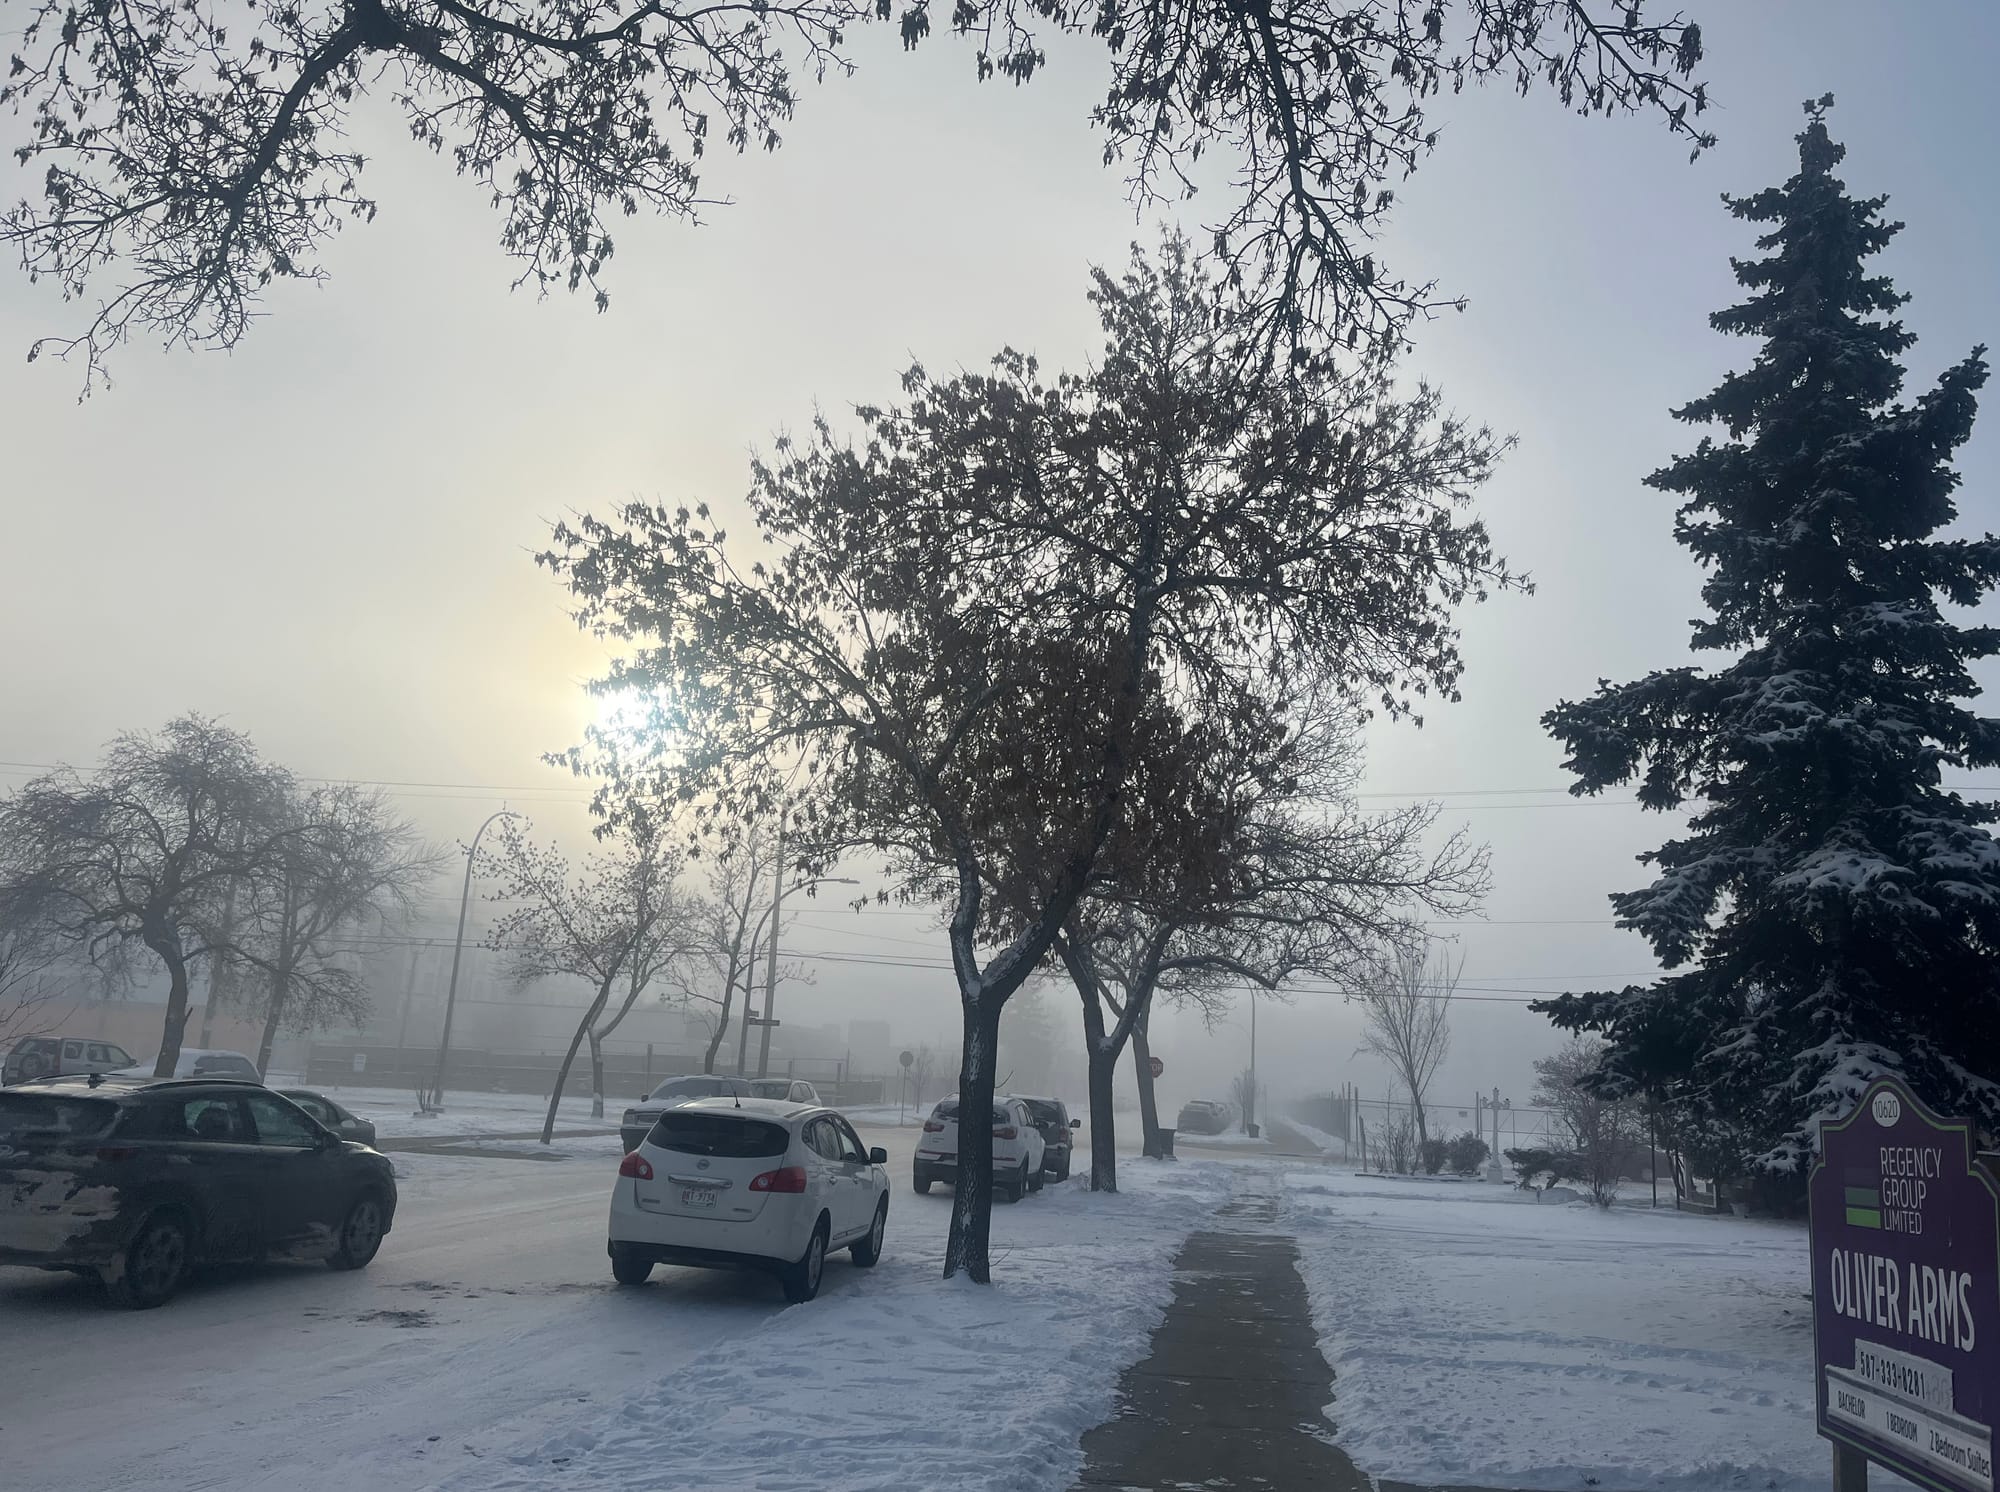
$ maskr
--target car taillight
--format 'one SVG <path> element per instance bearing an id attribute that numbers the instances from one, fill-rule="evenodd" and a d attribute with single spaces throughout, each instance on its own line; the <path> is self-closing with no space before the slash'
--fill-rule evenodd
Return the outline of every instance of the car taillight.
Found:
<path id="1" fill-rule="evenodd" d="M 638 1180 L 654 1180 L 654 1171 L 649 1162 L 639 1153 L 635 1151 L 626 1155 L 621 1162 L 619 1169 L 619 1176 Z"/>
<path id="2" fill-rule="evenodd" d="M 933 1119 L 924 1121 L 923 1130 L 927 1133 L 933 1133 L 942 1132 L 945 1126 L 942 1121 Z"/>
<path id="3" fill-rule="evenodd" d="M 1018 1132 L 1014 1125 L 995 1126 L 992 1131 L 992 1138 L 1010 1140 L 1017 1138 Z"/>
<path id="4" fill-rule="evenodd" d="M 802 1193 L 806 1190 L 807 1178 L 805 1169 L 801 1166 L 787 1166 L 758 1175 L 749 1182 L 748 1190 L 754 1192 L 779 1193 Z"/>

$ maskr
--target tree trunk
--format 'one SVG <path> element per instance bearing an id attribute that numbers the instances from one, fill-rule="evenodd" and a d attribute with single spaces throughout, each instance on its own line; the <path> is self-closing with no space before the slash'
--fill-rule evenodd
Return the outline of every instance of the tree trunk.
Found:
<path id="1" fill-rule="evenodd" d="M 1425 1112 L 1423 1102 L 1413 1088 L 1412 1100 L 1419 1152 L 1419 1168 L 1422 1164 L 1422 1148 L 1427 1142 L 1428 1138 Z"/>
<path id="2" fill-rule="evenodd" d="M 588 1032 L 588 1040 L 592 1073 L 592 1108 L 591 1117 L 595 1120 L 601 1120 L 604 1116 L 604 1067 L 602 1043 L 603 1038 L 597 1030 L 593 1029 Z"/>
<path id="3" fill-rule="evenodd" d="M 713 1074 L 718 1053 L 726 1036 L 732 1011 L 737 975 L 736 953 L 732 950 L 730 964 L 716 1024 L 705 1052 L 703 1070 L 704 1074 Z"/>
<path id="4" fill-rule="evenodd" d="M 256 1065 L 260 1077 L 268 1077 L 270 1056 L 289 997 L 289 986 L 295 959 L 292 931 L 293 906 L 288 894 L 285 912 L 286 918 L 285 929 L 279 949 L 278 966 L 273 975 L 270 995 Z"/>
<path id="5" fill-rule="evenodd" d="M 160 1051 L 157 1056 L 153 1075 L 157 1078 L 170 1078 L 174 1076 L 189 1014 L 188 1003 L 189 989 L 187 963 L 176 933 L 162 929 L 154 929 L 142 934 L 142 939 L 167 968 L 170 982 L 168 1003 L 163 1022 Z"/>
<path id="6" fill-rule="evenodd" d="M 273 987 L 263 1027 L 257 1059 L 257 1068 L 261 1077 L 268 1078 L 270 1058 L 289 992 L 290 969 L 283 965 L 273 979 Z"/>
<path id="7" fill-rule="evenodd" d="M 1134 1023 L 1131 1036 L 1142 1126 L 1142 1151 L 1147 1158 L 1163 1159 L 1164 1149 L 1158 1117 L 1155 1083 L 1151 1070 L 1151 1056 L 1148 1039 L 1149 1007 Z"/>
<path id="8" fill-rule="evenodd" d="M 948 1279 L 963 1270 L 975 1283 L 990 1283 L 988 1250 L 993 1192 L 992 1108 L 1000 1013 L 1005 1000 L 986 995 L 982 998 L 962 997 L 964 1039 L 959 1089 L 958 1166 L 943 1274 Z"/>
<path id="9" fill-rule="evenodd" d="M 1113 1099 L 1117 1051 L 1106 1038 L 1103 1003 L 1094 987 L 1081 990 L 1088 1065 L 1088 1089 L 1091 1139 L 1090 1190 L 1116 1193 L 1116 1125 Z"/>
<path id="10" fill-rule="evenodd" d="M 576 1030 L 556 1075 L 540 1140 L 545 1145 L 550 1144 L 561 1098 L 568 1074 L 578 1052 L 598 1016 L 608 1002 L 609 988 L 616 976 L 615 970 L 601 982 L 596 996 Z"/>

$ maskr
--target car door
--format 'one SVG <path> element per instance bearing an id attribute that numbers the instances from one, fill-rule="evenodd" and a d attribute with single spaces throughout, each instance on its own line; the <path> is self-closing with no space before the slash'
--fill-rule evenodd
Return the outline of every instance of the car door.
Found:
<path id="1" fill-rule="evenodd" d="M 852 1225 L 856 1235 L 867 1232 L 872 1226 L 875 1207 L 884 1186 L 868 1156 L 868 1151 L 845 1117 L 836 1116 L 828 1120 L 840 1142 L 841 1152 L 839 1164 L 843 1174 L 843 1181 L 852 1200 Z"/>
<path id="2" fill-rule="evenodd" d="M 338 1152 L 326 1146 L 318 1129 L 288 1101 L 274 1094 L 251 1093 L 244 1100 L 253 1125 L 252 1136 L 265 1182 L 260 1201 L 265 1248 L 270 1251 L 320 1257 L 331 1251 L 349 1200 L 343 1191 Z"/>
<path id="3" fill-rule="evenodd" d="M 248 1113 L 239 1095 L 231 1093 L 192 1094 L 181 1100 L 173 1124 L 175 1144 L 169 1163 L 188 1172 L 189 1186 L 202 1213 L 203 1252 L 209 1259 L 237 1259 L 255 1256 L 263 1247 L 262 1194 L 271 1165 L 254 1141 Z"/>
<path id="4" fill-rule="evenodd" d="M 820 1192 L 830 1219 L 831 1234 L 830 1241 L 836 1244 L 853 1234 L 854 1190 L 841 1159 L 841 1141 L 829 1117 L 821 1116 L 809 1120 L 802 1130 L 801 1135 L 820 1183 Z"/>

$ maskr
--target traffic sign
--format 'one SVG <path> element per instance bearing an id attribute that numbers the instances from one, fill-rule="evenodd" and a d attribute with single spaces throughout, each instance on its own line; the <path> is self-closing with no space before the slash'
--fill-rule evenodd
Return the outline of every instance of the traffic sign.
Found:
<path id="1" fill-rule="evenodd" d="M 1164 1063 L 1158 1056 L 1149 1057 L 1149 1067 L 1151 1075 L 1156 1081 L 1164 1074 Z"/>
<path id="2" fill-rule="evenodd" d="M 1818 1433 L 1922 1486 L 1952 1492 L 1995 1492 L 1993 1428 L 2000 1409 L 2000 1188 L 1974 1159 L 1970 1125 L 1931 1114 L 1902 1083 L 1885 1078 L 1871 1085 L 1847 1119 L 1821 1125 L 1821 1154 L 1809 1181 L 1817 1422 Z"/>
<path id="3" fill-rule="evenodd" d="M 913 1054 L 910 1050 L 905 1050 L 900 1053 L 898 1060 L 901 1066 L 906 1069 L 910 1068 L 913 1064 L 915 1059 Z"/>

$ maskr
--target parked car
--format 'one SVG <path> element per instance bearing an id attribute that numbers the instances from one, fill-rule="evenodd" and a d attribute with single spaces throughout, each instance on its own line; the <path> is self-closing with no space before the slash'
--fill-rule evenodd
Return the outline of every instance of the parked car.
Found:
<path id="1" fill-rule="evenodd" d="M 812 1084 L 803 1080 L 780 1078 L 750 1079 L 751 1090 L 757 1097 L 795 1103 L 821 1105 L 821 1098 Z"/>
<path id="2" fill-rule="evenodd" d="M 637 1150 L 657 1119 L 669 1108 L 704 1098 L 721 1096 L 754 1097 L 754 1091 L 748 1081 L 740 1078 L 709 1075 L 686 1075 L 667 1079 L 658 1085 L 636 1106 L 625 1110 L 620 1122 L 621 1141 L 627 1154 Z"/>
<path id="3" fill-rule="evenodd" d="M 1022 1095 L 1020 1100 L 1046 1145 L 1041 1170 L 1045 1178 L 1059 1182 L 1067 1180 L 1071 1172 L 1073 1132 L 1080 1128 L 1081 1120 L 1070 1117 L 1065 1105 L 1060 1099 Z"/>
<path id="4" fill-rule="evenodd" d="M 290 1101 L 256 1083 L 227 1080 L 160 1080 L 95 1075 L 49 1079 L 0 1092 L 0 1263 L 97 1274 L 114 1303 L 139 1309 L 168 1301 L 197 1265 L 268 1258 L 321 1259 L 337 1269 L 358 1269 L 371 1261 L 393 1222 L 398 1194 L 389 1158 L 331 1135 Z"/>
<path id="5" fill-rule="evenodd" d="M 1180 1132 L 1195 1134 L 1219 1134 L 1227 1131 L 1235 1119 L 1236 1111 L 1233 1104 L 1218 1101 L 1194 1100 L 1184 1105 L 1178 1114 L 1177 1127 Z"/>
<path id="6" fill-rule="evenodd" d="M 791 1302 L 810 1301 L 819 1290 L 825 1257 L 833 1248 L 848 1247 L 857 1266 L 873 1267 L 882 1253 L 888 1206 L 887 1152 L 865 1149 L 847 1119 L 823 1107 L 735 1096 L 700 1099 L 663 1111 L 638 1147 L 624 1157 L 612 1196 L 607 1247 L 615 1279 L 622 1285 L 641 1285 L 656 1263 L 765 1270 L 778 1276 Z"/>
<path id="7" fill-rule="evenodd" d="M 994 1193 L 1011 1203 L 1018 1202 L 1025 1193 L 1041 1190 L 1046 1143 L 1022 1100 L 1007 1095 L 995 1098 L 991 1111 Z M 933 1183 L 956 1183 L 960 1102 L 956 1096 L 940 1100 L 925 1123 L 913 1161 L 913 1190 L 926 1195 Z"/>
<path id="8" fill-rule="evenodd" d="M 121 1046 L 98 1039 L 46 1036 L 22 1038 L 14 1043 L 0 1064 L 0 1084 L 15 1084 L 35 1077 L 109 1072 L 130 1066 L 134 1060 Z"/>
<path id="9" fill-rule="evenodd" d="M 261 1075 L 255 1063 L 242 1053 L 221 1049 L 182 1048 L 178 1055 L 172 1076 L 176 1078 L 230 1078 L 261 1084 Z M 154 1076 L 155 1058 L 116 1070 L 118 1075 L 149 1078 Z"/>
<path id="10" fill-rule="evenodd" d="M 377 1142 L 377 1132 L 372 1122 L 360 1118 L 326 1096 L 310 1090 L 277 1090 L 284 1096 L 303 1109 L 326 1128 L 344 1140 L 375 1147 Z"/>

